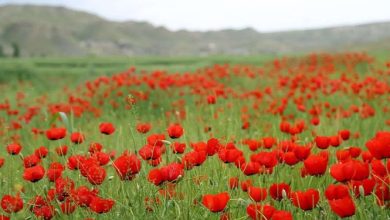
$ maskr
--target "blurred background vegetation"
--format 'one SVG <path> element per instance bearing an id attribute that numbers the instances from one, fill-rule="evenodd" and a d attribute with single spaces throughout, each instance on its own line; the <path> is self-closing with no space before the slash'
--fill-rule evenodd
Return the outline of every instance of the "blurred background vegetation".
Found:
<path id="1" fill-rule="evenodd" d="M 117 22 L 109 21 L 92 14 L 60 7 L 24 5 L 2 5 L 0 9 L 0 84 L 15 82 L 22 80 L 32 81 L 47 88 L 79 82 L 92 77 L 120 72 L 134 66 L 139 70 L 153 70 L 158 69 L 173 72 L 193 71 L 204 66 L 226 63 L 260 65 L 269 60 L 286 55 L 291 56 L 298 56 L 312 51 L 333 53 L 343 51 L 367 51 L 381 62 L 385 61 L 390 53 L 390 22 L 375 23 L 363 25 L 328 28 L 300 31 L 290 31 L 270 33 L 259 33 L 253 29 L 210 31 L 201 32 L 181 31 L 171 31 L 163 27 L 157 27 L 145 22 Z"/>

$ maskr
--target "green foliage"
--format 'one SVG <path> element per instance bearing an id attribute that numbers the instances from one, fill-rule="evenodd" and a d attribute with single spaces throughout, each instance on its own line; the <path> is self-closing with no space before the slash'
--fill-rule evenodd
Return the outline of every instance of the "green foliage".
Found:
<path id="1" fill-rule="evenodd" d="M 3 46 L 1 44 L 0 46 L 0 58 L 5 57 L 4 50 Z"/>
<path id="2" fill-rule="evenodd" d="M 16 43 L 12 43 L 13 53 L 13 55 L 11 55 L 15 58 L 21 57 L 20 56 L 20 49 L 18 44 Z"/>
<path id="3" fill-rule="evenodd" d="M 26 62 L 18 60 L 17 60 L 3 59 L 5 60 L 0 60 L 0 83 L 4 83 L 14 81 L 30 80 L 34 77 L 36 76 L 35 68 L 34 67 L 30 62 Z"/>

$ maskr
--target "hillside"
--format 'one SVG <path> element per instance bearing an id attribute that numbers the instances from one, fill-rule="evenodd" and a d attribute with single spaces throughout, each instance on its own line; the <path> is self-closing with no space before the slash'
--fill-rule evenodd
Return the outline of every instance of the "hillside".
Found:
<path id="1" fill-rule="evenodd" d="M 193 55 L 226 54 L 244 55 L 265 53 L 270 54 L 283 54 L 295 52 L 352 50 L 367 50 L 381 48 L 390 44 L 390 23 L 380 23 L 311 30 L 268 33 L 260 33 L 252 29 L 211 31 L 207 32 L 171 31 L 163 27 L 157 27 L 145 22 L 117 22 L 109 21 L 92 14 L 60 7 L 21 5 L 0 6 L 0 42 L 6 53 L 10 54 L 12 42 L 19 45 L 22 56 L 51 56 L 116 55 Z"/>

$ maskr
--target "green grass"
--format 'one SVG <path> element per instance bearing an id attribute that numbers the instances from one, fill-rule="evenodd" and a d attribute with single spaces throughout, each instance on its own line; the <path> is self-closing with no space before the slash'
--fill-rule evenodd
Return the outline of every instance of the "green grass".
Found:
<path id="1" fill-rule="evenodd" d="M 100 73 L 109 74 L 125 70 L 131 66 L 135 66 L 140 69 L 149 70 L 161 69 L 174 72 L 183 70 L 190 71 L 198 68 L 215 64 L 222 64 L 227 63 L 238 64 L 236 63 L 259 65 L 272 58 L 271 56 L 267 55 L 259 56 L 242 57 L 240 56 L 218 56 L 196 57 L 92 57 L 70 58 L 19 58 L 15 59 L 9 58 L 4 58 L 0 59 L 0 74 L 5 74 L 17 71 L 29 71 L 38 74 L 93 74 Z"/>

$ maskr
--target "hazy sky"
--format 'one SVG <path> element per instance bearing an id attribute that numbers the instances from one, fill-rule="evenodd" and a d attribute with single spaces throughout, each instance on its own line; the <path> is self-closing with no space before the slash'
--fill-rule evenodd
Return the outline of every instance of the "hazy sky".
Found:
<path id="1" fill-rule="evenodd" d="M 260 31 L 269 31 L 312 28 L 340 25 L 356 24 L 380 21 L 390 21 L 390 0 L 0 0 L 0 4 L 11 3 L 26 3 L 41 4 L 60 5 L 83 10 L 94 13 L 111 20 L 136 20 L 147 21 L 155 25 L 162 25 L 172 30 L 184 29 L 195 30 L 213 30 L 227 28 L 239 28 L 252 27 Z"/>

